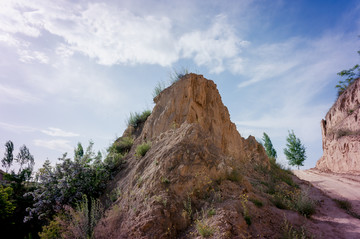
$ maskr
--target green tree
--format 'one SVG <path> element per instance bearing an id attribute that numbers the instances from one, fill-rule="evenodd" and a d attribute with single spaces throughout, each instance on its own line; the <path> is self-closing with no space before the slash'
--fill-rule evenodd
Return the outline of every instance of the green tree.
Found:
<path id="1" fill-rule="evenodd" d="M 276 159 L 277 158 L 277 154 L 275 149 L 274 149 L 271 141 L 268 135 L 264 132 L 263 134 L 263 138 L 262 139 L 264 143 L 264 146 L 267 156 L 270 158 Z"/>
<path id="2" fill-rule="evenodd" d="M 6 170 L 7 173 L 10 168 L 14 159 L 13 154 L 14 149 L 14 145 L 12 141 L 8 140 L 5 145 L 6 149 L 4 155 L 4 157 L 1 162 L 2 162 L 2 165 Z"/>
<path id="3" fill-rule="evenodd" d="M 359 78 L 360 76 L 360 68 L 359 64 L 357 64 L 351 68 L 347 70 L 343 70 L 337 74 L 342 77 L 346 77 L 346 79 L 342 81 L 338 81 L 340 82 L 336 85 L 336 87 L 338 90 L 338 96 L 340 96 L 351 84 L 355 82 L 355 80 Z M 358 51 L 359 56 L 360 55 L 360 51 Z"/>
<path id="4" fill-rule="evenodd" d="M 305 148 L 302 144 L 299 138 L 296 137 L 293 130 L 290 132 L 289 130 L 289 134 L 286 140 L 289 142 L 285 145 L 288 147 L 284 149 L 284 154 L 286 155 L 289 165 L 293 166 L 297 166 L 298 168 L 303 165 L 304 160 L 306 159 Z"/>
<path id="5" fill-rule="evenodd" d="M 101 159 L 101 154 L 93 152 L 93 143 L 91 142 L 84 152 L 82 145 L 79 143 L 74 152 L 74 159 L 67 158 L 66 153 L 59 159 L 61 163 L 57 163 L 55 167 L 51 166 L 49 161 L 46 161 L 43 166 L 39 171 L 37 175 L 37 188 L 30 194 L 34 197 L 34 202 L 33 206 L 28 208 L 29 215 L 26 217 L 26 221 L 30 220 L 37 217 L 40 220 L 50 218 L 62 209 L 64 205 L 73 206 L 86 195 L 89 202 L 91 202 L 91 198 L 97 198 L 101 195 L 107 184 L 107 183 L 111 176 L 111 172 L 105 163 Z"/>
<path id="6" fill-rule="evenodd" d="M 13 192 L 13 189 L 10 187 L 5 187 L 1 185 L 0 186 L 0 222 L 5 219 L 6 219 L 10 216 L 11 216 L 15 208 L 15 206 L 13 202 L 13 200 L 11 200 L 11 196 Z"/>

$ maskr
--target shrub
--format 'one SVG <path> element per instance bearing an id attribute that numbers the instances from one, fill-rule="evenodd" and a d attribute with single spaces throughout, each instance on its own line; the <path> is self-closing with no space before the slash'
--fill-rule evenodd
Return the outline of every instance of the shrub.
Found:
<path id="1" fill-rule="evenodd" d="M 315 204 L 313 200 L 308 196 L 308 192 L 306 191 L 302 191 L 299 195 L 295 203 L 295 208 L 298 212 L 306 217 L 310 217 L 311 215 L 315 213 Z"/>
<path id="2" fill-rule="evenodd" d="M 284 222 L 282 226 L 282 230 L 283 230 L 281 239 L 304 239 L 309 238 L 306 234 L 305 230 L 302 226 L 301 229 L 302 230 L 296 230 L 286 218 L 284 214 Z M 311 236 L 310 238 L 312 238 Z"/>
<path id="3" fill-rule="evenodd" d="M 50 221 L 49 225 L 43 227 L 43 228 L 42 232 L 39 232 L 38 236 L 39 234 L 40 239 L 55 239 L 62 238 L 61 233 L 62 233 L 62 229 L 60 224 L 58 220 L 53 220 L 51 221 Z"/>
<path id="4" fill-rule="evenodd" d="M 249 215 L 245 215 L 244 218 L 248 226 L 249 225 L 250 227 L 251 223 L 251 217 Z"/>
<path id="5" fill-rule="evenodd" d="M 215 229 L 208 225 L 204 222 L 199 220 L 196 220 L 196 228 L 199 234 L 203 237 L 208 237 L 213 235 L 215 231 Z"/>
<path id="6" fill-rule="evenodd" d="M 216 209 L 212 208 L 208 210 L 208 216 L 214 216 L 216 213 Z"/>
<path id="7" fill-rule="evenodd" d="M 145 142 L 137 146 L 135 155 L 139 157 L 143 157 L 151 147 L 151 143 L 147 142 Z"/>
<path id="8" fill-rule="evenodd" d="M 134 140 L 132 137 L 121 137 L 120 140 L 115 141 L 114 143 L 108 150 L 110 153 L 115 152 L 115 153 L 119 153 L 123 154 L 129 152 L 133 144 Z"/>
<path id="9" fill-rule="evenodd" d="M 259 208 L 263 206 L 263 203 L 259 200 L 254 198 L 250 198 L 249 201 L 253 202 L 255 206 L 259 207 Z"/>
<path id="10" fill-rule="evenodd" d="M 338 206 L 342 209 L 347 210 L 345 211 L 350 211 L 352 208 L 352 206 L 350 202 L 346 200 L 344 200 L 334 199 L 334 200 Z"/>
<path id="11" fill-rule="evenodd" d="M 136 112 L 134 113 L 130 113 L 130 116 L 127 122 L 128 126 L 132 126 L 132 127 L 136 128 L 142 123 L 144 123 L 151 114 L 151 112 L 150 110 L 146 110 L 141 113 L 141 114 Z"/>
<path id="12" fill-rule="evenodd" d="M 227 175 L 227 179 L 233 182 L 241 182 L 243 178 L 243 177 L 239 171 L 240 170 L 234 169 Z"/>

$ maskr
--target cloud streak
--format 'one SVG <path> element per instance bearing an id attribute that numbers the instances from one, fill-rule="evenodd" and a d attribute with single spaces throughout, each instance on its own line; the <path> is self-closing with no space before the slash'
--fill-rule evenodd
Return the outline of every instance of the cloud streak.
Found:
<path id="1" fill-rule="evenodd" d="M 41 132 L 47 135 L 55 137 L 76 137 L 80 135 L 72 132 L 68 132 L 57 128 L 50 127 L 46 130 L 41 130 Z"/>
<path id="2" fill-rule="evenodd" d="M 43 147 L 48 149 L 55 150 L 61 152 L 68 152 L 73 150 L 73 148 L 70 144 L 70 141 L 62 139 L 47 140 L 43 140 L 37 139 L 33 141 L 35 146 Z"/>

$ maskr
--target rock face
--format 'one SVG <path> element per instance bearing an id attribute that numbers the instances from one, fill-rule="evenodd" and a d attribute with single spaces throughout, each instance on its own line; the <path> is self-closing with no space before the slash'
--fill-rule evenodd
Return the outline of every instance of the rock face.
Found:
<path id="1" fill-rule="evenodd" d="M 323 155 L 317 163 L 315 168 L 325 171 L 330 171 L 338 173 L 360 173 L 360 79 L 358 79 L 350 86 L 342 94 L 337 100 L 326 115 L 325 120 L 321 120 L 322 137 Z"/>
<path id="2" fill-rule="evenodd" d="M 265 172 L 269 167 L 269 160 L 266 155 L 264 148 L 251 136 L 247 139 L 242 138 L 231 121 L 227 108 L 223 104 L 215 84 L 201 75 L 189 74 L 162 92 L 154 99 L 156 105 L 140 131 L 126 129 L 124 136 L 135 136 L 133 147 L 125 158 L 126 164 L 116 177 L 109 194 L 116 193 L 117 197 L 96 227 L 94 232 L 95 238 L 188 238 L 197 231 L 195 224 L 199 218 L 203 218 L 201 222 L 205 224 L 210 228 L 217 228 L 212 233 L 214 238 L 240 238 L 258 234 L 260 229 L 265 236 L 272 237 L 277 235 L 275 231 L 279 231 L 280 224 L 274 224 L 270 220 L 283 220 L 283 214 L 267 209 L 261 212 L 252 204 L 247 207 L 255 218 L 261 218 L 258 223 L 253 222 L 251 231 L 243 217 L 243 203 L 240 196 L 244 194 L 253 195 L 252 187 L 246 175 L 251 173 L 254 167 L 258 167 Z M 135 156 L 135 148 L 143 142 L 151 142 L 151 148 L 143 157 Z M 206 217 L 206 211 L 217 209 L 213 217 Z M 271 226 L 264 227 L 264 222 Z"/>

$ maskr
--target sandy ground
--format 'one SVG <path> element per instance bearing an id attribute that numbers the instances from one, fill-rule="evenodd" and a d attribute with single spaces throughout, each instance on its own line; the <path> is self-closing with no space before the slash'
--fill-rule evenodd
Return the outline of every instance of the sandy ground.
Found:
<path id="1" fill-rule="evenodd" d="M 350 215 L 344 210 L 339 208 L 332 199 L 348 200 L 352 205 L 352 209 L 355 213 L 360 214 L 360 176 L 348 175 L 343 175 L 328 173 L 324 173 L 311 169 L 312 170 L 298 171 L 294 171 L 294 174 L 303 181 L 298 182 L 301 187 L 309 191 L 310 197 L 317 202 L 318 206 L 315 214 L 311 216 L 311 222 L 306 226 L 307 228 L 315 238 L 331 238 L 360 239 L 360 220 Z"/>

